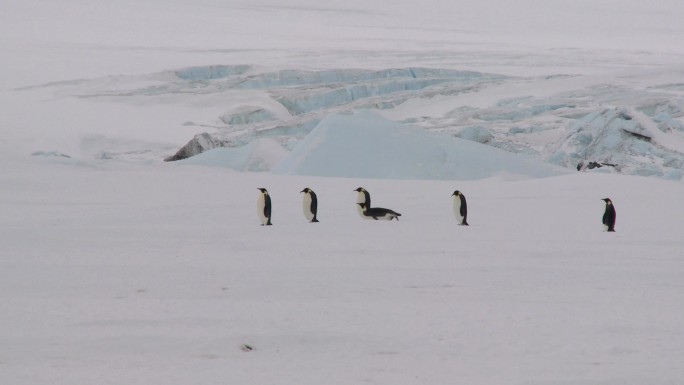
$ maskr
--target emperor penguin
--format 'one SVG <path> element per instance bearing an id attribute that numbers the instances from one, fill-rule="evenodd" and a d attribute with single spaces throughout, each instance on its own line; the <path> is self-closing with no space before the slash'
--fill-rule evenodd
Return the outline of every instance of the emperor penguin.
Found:
<path id="1" fill-rule="evenodd" d="M 396 218 L 398 221 L 401 214 L 389 209 L 376 207 L 369 207 L 364 203 L 356 203 L 362 209 L 362 214 L 366 219 L 383 220 L 391 220 Z"/>
<path id="2" fill-rule="evenodd" d="M 467 205 L 465 196 L 459 191 L 457 189 L 452 195 L 454 198 L 453 204 L 453 208 L 454 214 L 458 221 L 460 225 L 469 226 L 467 222 Z"/>
<path id="3" fill-rule="evenodd" d="M 271 200 L 268 191 L 264 188 L 258 188 L 261 192 L 258 198 L 257 203 L 257 212 L 260 219 L 263 225 L 272 225 L 271 220 L 271 215 L 272 211 Z"/>
<path id="4" fill-rule="evenodd" d="M 316 217 L 317 213 L 317 197 L 314 191 L 307 187 L 302 190 L 301 193 L 304 193 L 303 206 L 303 210 L 305 218 L 310 222 L 319 222 Z"/>
<path id="5" fill-rule="evenodd" d="M 605 231 L 611 232 L 615 232 L 616 212 L 615 208 L 610 198 L 601 199 L 605 202 L 605 210 L 602 218 L 602 222 L 604 226 Z"/>
<path id="6" fill-rule="evenodd" d="M 363 214 L 363 210 L 361 206 L 358 203 L 363 203 L 366 207 L 370 208 L 371 206 L 371 200 L 369 192 L 362 187 L 359 187 L 353 191 L 358 191 L 356 203 L 358 204 L 357 205 L 357 210 L 360 216 L 365 219 L 373 219 L 368 217 Z"/>

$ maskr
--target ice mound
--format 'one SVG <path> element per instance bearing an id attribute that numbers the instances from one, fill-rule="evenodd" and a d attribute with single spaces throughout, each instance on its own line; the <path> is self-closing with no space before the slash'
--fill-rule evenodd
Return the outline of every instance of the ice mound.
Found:
<path id="1" fill-rule="evenodd" d="M 246 145 L 239 147 L 225 147 L 215 148 L 201 153 L 192 157 L 177 161 L 181 164 L 197 164 L 213 166 L 227 167 L 239 171 L 249 171 L 258 172 L 269 171 L 283 159 L 287 156 L 287 151 L 274 140 L 269 138 L 262 138 L 253 141 Z"/>
<path id="2" fill-rule="evenodd" d="M 523 155 L 510 153 L 485 145 L 443 134 L 431 134 L 421 129 L 392 122 L 370 111 L 362 111 L 348 114 L 333 114 L 321 121 L 292 151 L 273 171 L 282 174 L 368 178 L 409 179 L 450 179 L 469 180 L 501 175 L 511 175 L 534 177 L 546 177 L 560 174 L 566 171 Z"/>

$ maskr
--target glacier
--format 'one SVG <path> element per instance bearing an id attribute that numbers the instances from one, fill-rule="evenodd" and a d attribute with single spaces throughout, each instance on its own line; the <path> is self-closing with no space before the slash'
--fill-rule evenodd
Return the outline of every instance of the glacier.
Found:
<path id="1" fill-rule="evenodd" d="M 678 79 L 684 74 L 679 70 L 663 73 L 632 71 L 608 82 L 601 76 L 562 73 L 540 76 L 518 76 L 441 68 L 323 69 L 271 69 L 246 64 L 197 66 L 135 76 L 122 76 L 47 84 L 36 88 L 49 90 L 60 97 L 69 96 L 88 101 L 105 101 L 148 108 L 156 104 L 171 107 L 177 115 L 186 114 L 177 124 L 193 134 L 175 152 L 164 156 L 167 161 L 183 160 L 211 150 L 220 149 L 221 156 L 202 157 L 193 161 L 216 164 L 218 159 L 226 159 L 226 166 L 241 170 L 287 170 L 278 161 L 297 155 L 300 144 L 307 143 L 307 136 L 332 116 L 369 110 L 396 124 L 393 128 L 416 127 L 439 140 L 445 138 L 457 148 L 463 147 L 455 138 L 471 141 L 511 153 L 519 153 L 570 171 L 610 172 L 681 180 L 684 168 L 684 89 Z M 335 175 L 382 175 L 393 178 L 446 178 L 445 164 L 430 163 L 435 170 L 426 166 L 420 171 L 406 166 L 404 175 L 399 171 L 370 173 L 353 166 L 349 170 L 329 169 Z M 253 151 L 253 143 L 264 139 L 281 146 L 266 162 Z M 368 122 L 361 119 L 348 121 L 351 132 L 361 140 Z M 365 164 L 382 164 L 372 151 L 366 151 Z M 35 148 L 33 152 L 69 152 L 53 148 Z M 135 153 L 160 154 L 160 149 L 147 151 L 136 149 Z M 115 156 L 125 158 L 127 151 L 121 150 Z M 339 138 L 340 143 L 348 144 L 348 138 Z M 354 151 L 354 146 L 346 146 L 346 151 Z"/>
<path id="2" fill-rule="evenodd" d="M 676 146 L 672 149 L 667 140 L 657 141 L 656 131 L 648 129 L 648 124 L 654 122 L 648 116 L 629 109 L 617 108 L 607 108 L 590 114 L 576 121 L 569 129 L 569 135 L 561 144 L 560 148 L 549 158 L 552 162 L 571 167 L 575 163 L 579 169 L 583 169 L 588 158 L 594 163 L 609 165 L 629 174 L 648 176 L 656 175 L 665 177 L 669 179 L 680 179 L 682 175 L 683 159 Z"/>

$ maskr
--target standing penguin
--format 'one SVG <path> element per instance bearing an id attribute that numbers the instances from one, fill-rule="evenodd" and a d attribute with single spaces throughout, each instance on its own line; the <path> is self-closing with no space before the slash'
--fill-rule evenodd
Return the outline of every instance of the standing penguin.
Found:
<path id="1" fill-rule="evenodd" d="M 469 226 L 467 222 L 467 205 L 465 196 L 459 191 L 457 190 L 451 195 L 454 196 L 453 207 L 454 214 L 459 222 L 460 225 Z"/>
<path id="2" fill-rule="evenodd" d="M 316 217 L 317 213 L 317 197 L 314 191 L 309 188 L 305 188 L 300 192 L 305 194 L 303 201 L 303 210 L 305 218 L 310 222 L 319 222 Z"/>
<path id="3" fill-rule="evenodd" d="M 358 192 L 356 201 L 357 205 L 357 209 L 360 216 L 365 219 L 373 219 L 363 214 L 363 208 L 357 204 L 362 203 L 368 208 L 372 207 L 371 206 L 371 200 L 369 192 L 363 188 L 361 187 L 354 190 Z"/>
<path id="4" fill-rule="evenodd" d="M 365 205 L 365 203 L 356 203 L 361 209 L 363 214 L 366 219 L 383 220 L 391 220 L 396 218 L 398 221 L 401 214 L 389 209 L 376 207 L 372 208 Z"/>
<path id="5" fill-rule="evenodd" d="M 604 214 L 602 220 L 604 227 L 605 231 L 611 232 L 615 232 L 616 211 L 612 202 L 610 198 L 605 198 L 601 199 L 606 203 Z"/>
<path id="6" fill-rule="evenodd" d="M 268 191 L 264 188 L 258 188 L 261 192 L 258 198 L 257 203 L 257 212 L 260 219 L 263 225 L 272 225 L 271 220 L 271 211 L 272 213 L 271 200 Z"/>

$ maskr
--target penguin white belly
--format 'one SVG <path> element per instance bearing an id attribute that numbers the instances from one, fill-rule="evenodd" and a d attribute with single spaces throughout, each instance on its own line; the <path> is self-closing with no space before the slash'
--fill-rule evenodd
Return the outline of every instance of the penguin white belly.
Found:
<path id="1" fill-rule="evenodd" d="M 377 219 L 380 220 L 391 220 L 397 217 L 394 215 L 388 214 L 384 214 L 386 215 L 378 216 Z"/>
<path id="2" fill-rule="evenodd" d="M 358 192 L 357 195 L 356 203 L 366 203 L 365 194 L 362 192 Z"/>
<path id="3" fill-rule="evenodd" d="M 312 221 L 315 215 L 314 214 L 311 210 L 312 199 L 310 194 L 304 194 L 303 205 L 303 212 L 306 219 L 310 222 Z"/>
<path id="4" fill-rule="evenodd" d="M 365 219 L 374 219 L 371 217 L 367 217 L 369 216 L 364 215 L 364 211 L 358 203 L 367 203 L 365 194 L 362 192 L 358 192 L 357 197 L 356 203 L 357 211 L 360 216 Z"/>
<path id="5" fill-rule="evenodd" d="M 264 212 L 265 205 L 265 201 L 264 194 L 260 194 L 257 200 L 257 212 L 259 217 L 261 221 L 264 225 L 268 222 L 268 218 L 266 216 Z"/>
<path id="6" fill-rule="evenodd" d="M 454 214 L 457 219 L 459 224 L 463 222 L 464 217 L 462 216 L 460 212 L 461 208 L 461 201 L 460 197 L 456 196 L 453 202 L 453 210 Z"/>

